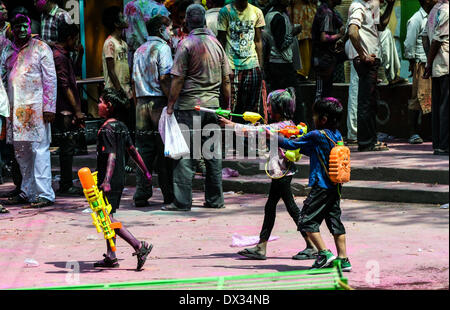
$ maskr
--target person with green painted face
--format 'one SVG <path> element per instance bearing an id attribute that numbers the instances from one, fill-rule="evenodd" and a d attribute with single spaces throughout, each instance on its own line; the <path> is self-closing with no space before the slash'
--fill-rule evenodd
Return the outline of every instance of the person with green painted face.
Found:
<path id="1" fill-rule="evenodd" d="M 57 79 L 52 50 L 45 42 L 32 38 L 31 33 L 30 19 L 26 16 L 18 14 L 11 21 L 14 38 L 13 45 L 14 51 L 6 61 L 7 74 L 7 85 L 12 115 L 10 120 L 12 129 L 9 133 L 8 140 L 13 142 L 16 157 L 23 179 L 21 187 L 21 193 L 2 203 L 11 205 L 26 204 L 31 203 L 31 208 L 40 208 L 54 204 L 55 196 L 52 186 L 51 164 L 50 159 L 51 123 L 55 120 L 57 88 Z"/>

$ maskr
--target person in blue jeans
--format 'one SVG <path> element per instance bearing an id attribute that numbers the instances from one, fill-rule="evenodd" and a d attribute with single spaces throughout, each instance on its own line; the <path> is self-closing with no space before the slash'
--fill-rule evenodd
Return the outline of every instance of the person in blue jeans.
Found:
<path id="1" fill-rule="evenodd" d="M 291 150 L 300 149 L 300 152 L 310 158 L 310 167 L 309 184 L 312 188 L 302 208 L 298 225 L 299 230 L 306 233 L 318 250 L 317 258 L 311 269 L 318 269 L 330 266 L 334 260 L 341 260 L 342 271 L 350 271 L 351 267 L 346 251 L 346 231 L 341 221 L 340 196 L 342 185 L 332 183 L 323 167 L 328 167 L 330 153 L 335 143 L 343 140 L 338 128 L 343 112 L 342 104 L 335 98 L 329 97 L 318 100 L 313 107 L 313 119 L 316 130 L 310 132 L 301 138 L 293 140 L 278 136 L 267 130 L 267 134 L 273 139 L 278 139 L 278 146 L 284 149 Z M 333 234 L 338 254 L 338 258 L 327 248 L 321 236 L 319 228 L 324 219 L 329 230 Z"/>

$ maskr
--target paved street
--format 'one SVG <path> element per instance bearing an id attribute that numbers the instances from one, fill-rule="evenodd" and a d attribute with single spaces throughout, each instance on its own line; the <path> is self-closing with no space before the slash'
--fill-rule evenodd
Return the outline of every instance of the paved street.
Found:
<path id="1" fill-rule="evenodd" d="M 90 214 L 81 212 L 88 207 L 83 197 L 61 199 L 52 207 L 40 210 L 23 210 L 18 207 L 10 207 L 11 214 L 0 215 L 0 268 L 0 288 L 33 287 L 71 285 L 78 279 L 71 274 L 71 261 L 79 265 L 79 284 L 137 281 L 147 281 L 161 279 L 203 277 L 225 275 L 241 275 L 307 269 L 313 261 L 295 261 L 290 258 L 305 246 L 283 204 L 279 204 L 276 225 L 272 235 L 280 238 L 269 243 L 267 261 L 252 261 L 239 257 L 236 253 L 240 248 L 230 247 L 233 233 L 248 236 L 258 236 L 263 217 L 264 195 L 226 193 L 226 209 L 214 210 L 200 208 L 203 201 L 202 193 L 194 192 L 195 206 L 190 213 L 172 213 L 160 211 L 162 200 L 160 192 L 156 189 L 152 206 L 139 210 L 132 206 L 133 187 L 126 190 L 117 218 L 138 238 L 153 243 L 154 247 L 142 272 L 135 272 L 136 258 L 131 256 L 133 249 L 118 238 L 118 252 L 121 268 L 113 270 L 101 270 L 92 268 L 93 262 L 102 258 L 105 242 L 92 225 Z M 348 251 L 354 271 L 346 274 L 352 287 L 362 289 L 449 289 L 449 211 L 437 205 L 428 205 L 342 200 L 343 220 L 347 230 Z M 325 225 L 321 228 L 331 251 L 336 251 Z M 24 260 L 31 257 L 40 264 L 36 267 L 25 267 Z M 0 185 L 0 191 L 11 189 L 11 184 Z M 296 197 L 297 204 L 301 207 L 305 197 Z"/>

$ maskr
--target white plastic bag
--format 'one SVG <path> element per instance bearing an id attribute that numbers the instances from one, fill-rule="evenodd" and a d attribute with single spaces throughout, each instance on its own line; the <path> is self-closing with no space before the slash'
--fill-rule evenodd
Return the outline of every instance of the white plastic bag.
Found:
<path id="1" fill-rule="evenodd" d="M 177 121 L 173 113 L 170 117 L 167 113 L 167 108 L 164 108 L 162 112 L 161 117 L 159 123 L 159 131 L 162 139 L 164 143 L 164 152 L 165 156 L 174 159 L 179 159 L 184 156 L 190 154 L 190 151 L 182 134 Z"/>

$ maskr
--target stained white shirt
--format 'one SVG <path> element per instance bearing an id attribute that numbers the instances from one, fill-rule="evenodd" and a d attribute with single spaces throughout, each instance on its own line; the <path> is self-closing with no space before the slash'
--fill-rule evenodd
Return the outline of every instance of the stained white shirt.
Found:
<path id="1" fill-rule="evenodd" d="M 356 25 L 359 29 L 359 33 L 361 41 L 361 45 L 366 55 L 375 54 L 377 59 L 381 57 L 380 49 L 381 45 L 377 25 L 380 24 L 380 14 L 378 1 L 373 1 L 355 0 L 350 4 L 349 13 L 347 24 L 347 28 L 351 25 Z M 350 59 L 353 59 L 359 55 L 353 46 L 350 40 L 348 40 L 345 49 L 347 54 Z"/>
<path id="2" fill-rule="evenodd" d="M 56 113 L 57 82 L 57 78 L 52 51 L 48 45 L 42 41 L 35 39 L 30 39 L 30 41 L 20 49 L 14 47 L 14 53 L 6 60 L 6 64 L 8 72 L 8 95 L 12 113 L 12 137 L 14 141 L 40 142 L 45 135 L 46 129 L 43 118 L 43 112 Z"/>
<path id="3" fill-rule="evenodd" d="M 427 63 L 427 56 L 424 50 L 422 41 L 422 33 L 425 28 L 427 23 L 427 19 L 428 15 L 422 7 L 407 21 L 407 33 L 406 38 L 404 42 L 404 53 L 405 59 L 411 59 L 417 62 Z"/>
<path id="4" fill-rule="evenodd" d="M 134 55 L 133 78 L 135 85 L 136 95 L 137 97 L 156 96 L 165 96 L 160 85 L 160 78 L 165 75 L 170 74 L 173 64 L 172 54 L 169 45 L 161 38 L 154 36 L 149 36 L 146 43 L 137 49 Z"/>
<path id="5" fill-rule="evenodd" d="M 432 67 L 432 77 L 436 78 L 449 74 L 449 5 L 448 0 L 440 0 L 433 8 L 429 14 L 427 24 L 421 36 L 427 36 L 431 45 L 433 40 L 441 42 L 441 46 L 434 60 Z"/>

